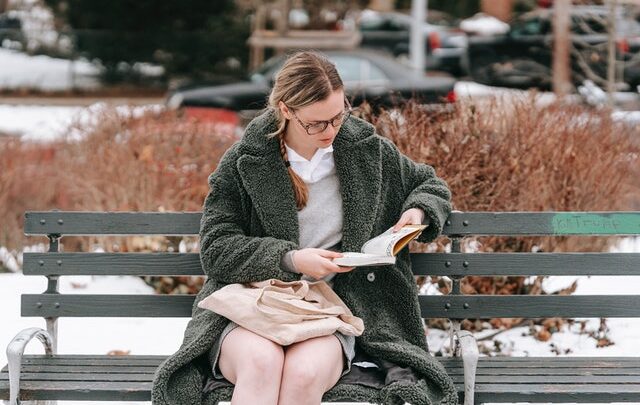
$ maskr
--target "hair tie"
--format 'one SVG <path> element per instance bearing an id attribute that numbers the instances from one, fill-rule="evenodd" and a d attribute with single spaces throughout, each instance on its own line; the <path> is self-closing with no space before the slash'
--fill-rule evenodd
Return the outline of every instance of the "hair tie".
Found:
<path id="1" fill-rule="evenodd" d="M 290 161 L 286 160 L 285 161 L 285 167 L 287 167 L 287 168 L 291 166 Z"/>

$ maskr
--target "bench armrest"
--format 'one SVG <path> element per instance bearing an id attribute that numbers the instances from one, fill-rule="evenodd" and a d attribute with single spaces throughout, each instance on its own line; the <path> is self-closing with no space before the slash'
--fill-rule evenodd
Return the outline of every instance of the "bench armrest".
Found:
<path id="1" fill-rule="evenodd" d="M 464 371 L 464 388 L 465 392 L 464 401 L 464 405 L 474 405 L 474 397 L 476 373 L 478 360 L 479 356 L 479 352 L 476 339 L 469 331 L 458 331 L 455 332 L 457 337 L 459 353 L 458 354 L 462 356 Z"/>
<path id="2" fill-rule="evenodd" d="M 22 359 L 26 345 L 31 341 L 34 337 L 41 341 L 44 346 L 46 355 L 53 355 L 53 350 L 52 339 L 49 333 L 43 329 L 34 327 L 22 330 L 12 340 L 7 347 L 6 352 L 8 361 L 10 401 L 9 402 L 10 405 L 19 405 L 20 378 Z"/>

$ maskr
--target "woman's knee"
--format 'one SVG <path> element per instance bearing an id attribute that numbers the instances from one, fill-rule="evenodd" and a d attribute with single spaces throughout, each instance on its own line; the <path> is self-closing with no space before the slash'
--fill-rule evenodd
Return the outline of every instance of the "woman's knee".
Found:
<path id="1" fill-rule="evenodd" d="M 219 362 L 219 366 L 225 378 L 229 379 L 227 375 L 235 380 L 242 379 L 261 380 L 272 380 L 276 378 L 279 382 L 284 362 L 284 352 L 281 346 L 269 340 L 240 327 L 229 333 L 223 342 Z"/>
<path id="2" fill-rule="evenodd" d="M 310 340 L 305 344 L 290 348 L 286 351 L 282 375 L 283 383 L 286 389 L 294 391 L 299 390 L 314 390 L 325 392 L 333 386 L 339 377 L 343 368 L 343 356 L 342 347 L 335 337 L 330 336 Z"/>

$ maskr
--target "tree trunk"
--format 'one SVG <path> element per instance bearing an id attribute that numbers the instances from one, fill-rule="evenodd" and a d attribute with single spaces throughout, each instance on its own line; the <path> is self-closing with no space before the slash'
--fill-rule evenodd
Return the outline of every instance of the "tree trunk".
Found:
<path id="1" fill-rule="evenodd" d="M 571 89 L 570 76 L 570 60 L 569 58 L 571 45 L 569 32 L 571 0 L 554 0 L 553 27 L 553 61 L 552 76 L 553 90 L 558 97 L 563 97 L 567 95 Z"/>

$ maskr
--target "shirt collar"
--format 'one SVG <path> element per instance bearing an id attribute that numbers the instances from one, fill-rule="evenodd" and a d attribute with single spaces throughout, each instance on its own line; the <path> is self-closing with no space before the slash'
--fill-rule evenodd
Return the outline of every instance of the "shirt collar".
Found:
<path id="1" fill-rule="evenodd" d="M 333 145 L 323 148 L 318 148 L 311 160 L 307 160 L 296 152 L 285 143 L 286 151 L 287 149 L 287 154 L 289 161 L 294 162 L 309 162 L 314 161 L 320 158 L 325 156 L 325 155 L 333 152 Z"/>

